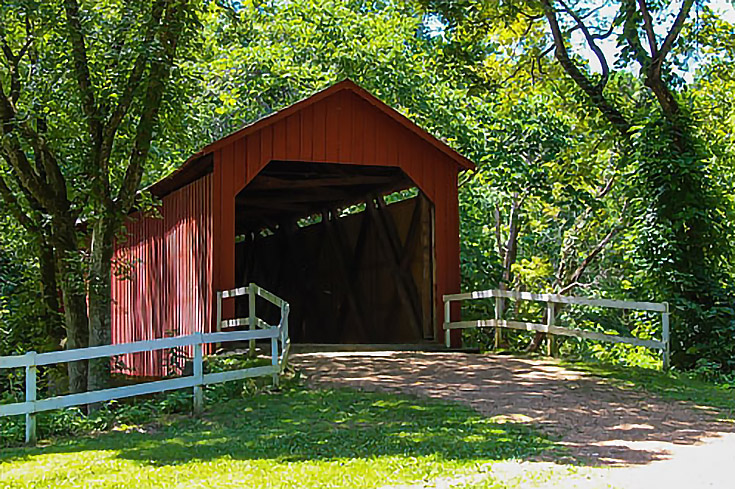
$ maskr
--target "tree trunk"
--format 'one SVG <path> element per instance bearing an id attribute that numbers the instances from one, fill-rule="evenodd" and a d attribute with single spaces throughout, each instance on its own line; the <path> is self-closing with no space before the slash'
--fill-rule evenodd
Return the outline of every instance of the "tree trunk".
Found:
<path id="1" fill-rule="evenodd" d="M 107 345 L 111 343 L 111 262 L 114 250 L 114 225 L 104 218 L 95 224 L 92 236 L 89 271 L 89 346 L 96 346 Z M 90 391 L 108 388 L 110 379 L 110 368 L 111 362 L 109 358 L 90 359 L 87 386 Z"/>
<path id="2" fill-rule="evenodd" d="M 41 284 L 41 290 L 44 308 L 43 315 L 47 335 L 56 350 L 59 348 L 65 336 L 65 331 L 62 319 L 61 310 L 59 300 L 59 289 L 56 277 L 56 267 L 55 252 L 53 247 L 47 240 L 43 238 L 39 240 L 38 254 L 39 260 L 39 272 Z"/>
<path id="3" fill-rule="evenodd" d="M 89 330 L 87 311 L 87 301 L 86 286 L 84 278 L 84 258 L 78 246 L 77 239 L 77 232 L 74 220 L 69 216 L 55 216 L 53 223 L 53 237 L 56 250 L 56 260 L 59 280 L 62 293 L 67 337 L 66 350 L 88 347 Z M 69 389 L 71 393 L 85 392 L 87 383 L 87 361 L 82 361 L 68 363 L 69 383 Z"/>
<path id="4" fill-rule="evenodd" d="M 89 331 L 88 324 L 86 295 L 83 280 L 83 270 L 80 255 L 76 252 L 63 252 L 59 258 L 59 267 L 61 282 L 67 338 L 66 349 L 86 348 L 88 344 Z M 71 393 L 85 392 L 87 383 L 87 361 L 81 361 L 68 363 L 69 389 Z"/>

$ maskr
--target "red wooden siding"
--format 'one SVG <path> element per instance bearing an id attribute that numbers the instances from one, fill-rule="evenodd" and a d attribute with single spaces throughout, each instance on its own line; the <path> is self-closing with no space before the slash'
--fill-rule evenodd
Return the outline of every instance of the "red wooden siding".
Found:
<path id="1" fill-rule="evenodd" d="M 344 89 L 322 98 L 309 106 L 239 138 L 231 137 L 214 151 L 214 207 L 218 212 L 214 219 L 215 288 L 220 290 L 235 287 L 235 197 L 271 160 L 299 161 L 400 167 L 428 197 L 435 206 L 436 310 L 443 311 L 442 294 L 459 291 L 460 281 L 457 175 L 460 168 L 457 162 L 387 114 L 375 108 L 372 103 L 351 90 Z M 442 314 L 437 314 L 436 337 L 443 338 L 441 327 Z M 223 314 L 227 317 L 234 315 L 234 305 L 225 303 Z"/>
<path id="2" fill-rule="evenodd" d="M 212 176 L 208 175 L 164 197 L 160 210 L 162 217 L 142 217 L 140 213 L 134 214 L 126 225 L 127 238 L 118 242 L 113 260 L 116 271 L 112 279 L 112 343 L 120 343 L 166 337 L 207 330 L 212 321 L 210 304 L 212 296 L 212 211 Z M 171 373 L 170 352 L 157 351 L 131 355 L 119 359 L 132 374 L 158 377 Z"/>

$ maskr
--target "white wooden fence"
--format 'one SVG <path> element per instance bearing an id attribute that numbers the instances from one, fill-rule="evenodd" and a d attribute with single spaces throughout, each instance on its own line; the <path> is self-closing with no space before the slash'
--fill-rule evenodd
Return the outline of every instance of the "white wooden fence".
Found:
<path id="1" fill-rule="evenodd" d="M 247 287 L 218 292 L 218 314 L 221 310 L 221 299 L 249 294 L 251 298 L 250 318 L 222 321 L 218 315 L 218 330 L 223 326 L 248 326 L 250 330 L 229 332 L 199 333 L 176 337 L 46 353 L 29 352 L 24 355 L 0 357 L 0 369 L 25 368 L 25 402 L 0 405 L 0 417 L 26 414 L 26 444 L 36 443 L 36 413 L 45 411 L 185 388 L 193 388 L 193 409 L 195 414 L 201 414 L 204 405 L 203 386 L 241 379 L 271 375 L 275 384 L 287 364 L 290 345 L 288 330 L 289 304 L 253 283 Z M 113 388 L 41 399 L 37 399 L 36 376 L 38 366 L 109 357 L 125 354 L 175 348 L 193 345 L 193 375 Z M 207 374 L 203 374 L 203 345 L 240 341 L 253 341 L 263 339 L 271 339 L 271 365 Z M 281 309 L 279 324 L 272 326 L 255 316 L 255 295 L 262 297 Z"/>
<path id="2" fill-rule="evenodd" d="M 602 299 L 592 299 L 554 294 L 539 294 L 495 289 L 468 293 L 444 295 L 445 314 L 444 327 L 447 346 L 450 346 L 450 331 L 454 329 L 482 328 L 486 327 L 495 328 L 495 344 L 497 349 L 501 334 L 501 328 L 543 332 L 550 336 L 547 345 L 549 356 L 554 350 L 553 335 L 569 336 L 605 342 L 621 343 L 661 350 L 664 370 L 669 369 L 670 359 L 669 307 L 667 303 L 639 302 Z M 567 304 L 630 310 L 647 311 L 661 313 L 662 329 L 662 340 L 647 340 L 631 337 L 562 327 L 555 325 L 555 304 Z M 502 302 L 504 299 L 523 300 L 547 303 L 546 324 L 506 320 L 501 319 Z M 452 322 L 450 313 L 452 301 L 495 298 L 495 319 Z"/>

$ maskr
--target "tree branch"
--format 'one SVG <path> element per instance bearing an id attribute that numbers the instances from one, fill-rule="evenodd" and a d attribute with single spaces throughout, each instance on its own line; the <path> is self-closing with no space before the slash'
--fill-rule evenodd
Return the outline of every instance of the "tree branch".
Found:
<path id="1" fill-rule="evenodd" d="M 564 9 L 575 21 L 577 25 L 582 32 L 588 45 L 597 57 L 600 64 L 602 77 L 598 85 L 600 90 L 604 87 L 607 82 L 609 75 L 609 65 L 604 54 L 595 41 L 594 37 L 590 32 L 588 28 L 584 23 L 582 18 L 573 10 L 567 6 L 563 0 L 558 0 Z"/>
<path id="2" fill-rule="evenodd" d="M 39 228 L 35 223 L 33 219 L 23 210 L 22 206 L 16 197 L 14 193 L 7 184 L 4 177 L 0 174 L 0 197 L 6 204 L 15 218 L 28 232 L 37 233 L 41 230 Z M 7 161 L 6 155 L 2 154 L 3 158 Z"/>
<path id="3" fill-rule="evenodd" d="M 154 56 L 151 65 L 146 92 L 143 101 L 143 109 L 136 130 L 136 135 L 123 182 L 116 200 L 119 211 L 125 212 L 132 207 L 142 176 L 144 164 L 148 156 L 154 129 L 157 119 L 165 88 L 175 57 L 177 44 L 184 27 L 183 11 L 186 7 L 172 0 L 168 0 L 163 23 L 159 32 L 159 39 L 162 50 L 159 56 Z"/>
<path id="4" fill-rule="evenodd" d="M 653 58 L 653 65 L 659 70 L 665 58 L 669 53 L 673 47 L 674 43 L 681 32 L 691 9 L 694 3 L 694 0 L 684 0 L 682 5 L 661 47 Z"/>
<path id="5" fill-rule="evenodd" d="M 647 7 L 646 0 L 637 0 L 641 11 L 641 15 L 643 20 L 644 29 L 646 33 L 648 39 L 651 56 L 655 58 L 658 52 L 657 43 L 653 26 L 653 21 L 649 11 Z"/>
<path id="6" fill-rule="evenodd" d="M 623 228 L 625 215 L 629 203 L 626 201 L 623 206 L 621 213 L 622 217 L 620 222 L 612 228 L 610 230 L 585 258 L 575 270 L 569 278 L 565 287 L 572 283 L 577 283 L 582 275 L 595 258 L 604 250 L 609 243 Z"/>
<path id="7" fill-rule="evenodd" d="M 631 125 L 620 112 L 607 101 L 602 92 L 602 87 L 596 85 L 584 75 L 571 58 L 565 43 L 564 36 L 559 25 L 555 10 L 551 4 L 551 0 L 541 0 L 542 5 L 553 37 L 555 49 L 555 56 L 563 68 L 578 86 L 583 90 L 606 119 L 624 136 L 628 136 L 631 129 Z"/>
<path id="8" fill-rule="evenodd" d="M 104 128 L 103 133 L 100 154 L 101 159 L 108 160 L 111 154 L 115 136 L 120 124 L 127 113 L 133 100 L 136 91 L 141 84 L 143 75 L 149 59 L 150 46 L 155 37 L 155 28 L 159 25 L 165 6 L 165 0 L 159 0 L 152 6 L 151 17 L 151 21 L 147 27 L 146 35 L 141 52 L 136 59 L 133 67 L 130 72 L 118 104 L 112 113 Z"/>
<path id="9" fill-rule="evenodd" d="M 102 141 L 102 130 L 101 117 L 95 101 L 94 91 L 89 70 L 86 44 L 81 23 L 78 3 L 74 0 L 64 0 L 64 6 L 67 22 L 67 29 L 71 48 L 71 52 L 76 80 L 79 87 L 83 111 L 87 120 L 89 132 L 96 153 Z"/>
<path id="10" fill-rule="evenodd" d="M 622 0 L 621 5 L 621 14 L 623 17 L 623 37 L 631 50 L 635 59 L 641 67 L 643 73 L 647 72 L 651 62 L 651 58 L 648 52 L 643 47 L 638 32 L 638 15 L 635 0 Z"/>
<path id="11" fill-rule="evenodd" d="M 502 243 L 501 232 L 501 216 L 499 208 L 495 205 L 494 209 L 495 231 L 495 235 L 498 253 L 501 258 L 503 258 L 505 254 L 505 248 Z"/>

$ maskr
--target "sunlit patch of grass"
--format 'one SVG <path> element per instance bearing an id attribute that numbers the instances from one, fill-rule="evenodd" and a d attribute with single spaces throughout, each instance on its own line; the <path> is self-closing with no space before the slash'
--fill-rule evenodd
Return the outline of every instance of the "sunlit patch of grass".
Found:
<path id="1" fill-rule="evenodd" d="M 508 461 L 494 464 L 490 467 L 486 477 L 478 477 L 473 481 L 452 486 L 458 489 L 516 489 L 520 488 L 529 489 L 535 488 L 594 489 L 618 489 L 614 485 L 608 482 L 610 468 L 597 468 L 541 462 L 530 462 Z"/>
<path id="2" fill-rule="evenodd" d="M 428 480 L 475 471 L 480 466 L 500 460 L 520 460 L 558 449 L 553 441 L 526 425 L 511 422 L 497 423 L 461 405 L 394 395 L 343 390 L 293 390 L 275 394 L 263 394 L 213 405 L 202 420 L 179 416 L 150 431 L 113 432 L 85 439 L 69 440 L 41 449 L 10 449 L 0 452 L 0 487 L 242 487 L 257 486 L 280 487 L 367 487 Z"/>

